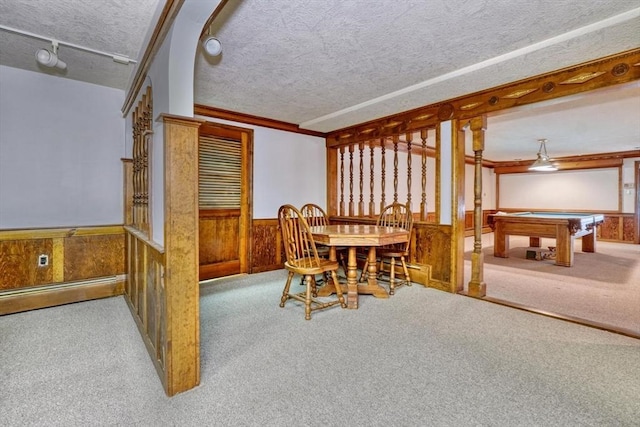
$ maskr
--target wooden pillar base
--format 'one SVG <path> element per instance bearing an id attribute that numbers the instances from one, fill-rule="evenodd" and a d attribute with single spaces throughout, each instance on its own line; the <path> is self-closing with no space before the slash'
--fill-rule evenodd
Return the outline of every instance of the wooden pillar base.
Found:
<path id="1" fill-rule="evenodd" d="M 472 253 L 471 256 L 472 265 L 471 268 L 471 275 L 472 277 L 468 285 L 468 295 L 473 297 L 480 298 L 486 296 L 486 284 L 483 280 L 483 271 L 484 261 L 483 263 L 484 253 Z"/>

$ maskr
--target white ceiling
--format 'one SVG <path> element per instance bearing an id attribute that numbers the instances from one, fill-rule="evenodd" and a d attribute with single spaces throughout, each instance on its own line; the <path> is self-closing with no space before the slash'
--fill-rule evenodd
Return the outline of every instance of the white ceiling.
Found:
<path id="1" fill-rule="evenodd" d="M 296 124 L 307 129 L 326 132 L 507 83 L 601 57 L 640 47 L 640 0 L 364 0 L 230 0 L 211 27 L 223 46 L 223 55 L 210 60 L 199 51 L 196 60 L 195 103 Z M 545 105 L 531 106 L 489 118 L 486 158 L 497 161 L 535 158 L 538 138 L 547 138 L 550 157 L 639 149 L 640 136 L 640 87 L 636 84 Z M 163 4 L 157 0 L 0 0 L 0 25 L 140 60 L 147 34 L 155 24 L 154 13 Z M 34 57 L 36 49 L 51 46 L 47 41 L 0 30 L 0 64 L 127 90 L 134 66 L 118 64 L 107 58 L 63 46 L 58 54 L 69 66 L 63 74 L 38 67 Z"/>

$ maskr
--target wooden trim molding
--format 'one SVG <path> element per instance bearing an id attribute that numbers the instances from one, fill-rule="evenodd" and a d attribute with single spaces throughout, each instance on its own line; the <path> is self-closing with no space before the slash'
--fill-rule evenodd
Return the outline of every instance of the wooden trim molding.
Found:
<path id="1" fill-rule="evenodd" d="M 596 155 L 592 156 L 582 156 L 579 160 L 575 157 L 557 158 L 553 160 L 554 165 L 560 170 L 576 170 L 587 169 L 610 168 L 617 168 L 622 166 L 624 157 L 621 155 L 616 158 L 605 158 L 601 155 Z M 497 174 L 530 173 L 533 172 L 528 169 L 533 160 L 525 162 L 495 162 L 494 171 Z M 635 157 L 640 156 L 640 151 L 634 156 Z"/>
<path id="2" fill-rule="evenodd" d="M 237 122 L 285 131 L 325 138 L 326 133 L 303 129 L 295 124 L 246 114 L 198 104 L 194 105 L 194 114 L 197 115 L 226 120 Z"/>
<path id="3" fill-rule="evenodd" d="M 0 315 L 11 314 L 31 310 L 84 301 L 122 295 L 124 289 L 125 275 L 115 276 L 77 282 L 65 283 L 49 286 L 40 286 L 0 293 Z"/>
<path id="4" fill-rule="evenodd" d="M 128 114 L 137 96 L 140 91 L 147 76 L 147 73 L 154 59 L 173 23 L 184 1 L 185 0 L 165 0 L 165 5 L 160 15 L 142 58 L 136 70 L 130 87 L 126 95 L 125 102 L 121 110 L 124 116 Z"/>
<path id="5" fill-rule="evenodd" d="M 124 234 L 123 225 L 107 225 L 105 226 L 93 226 L 71 227 L 47 228 L 21 229 L 6 229 L 0 230 L 0 241 L 13 240 L 51 239 L 56 238 L 62 238 L 76 236 L 94 236 L 101 235 Z"/>
<path id="6" fill-rule="evenodd" d="M 605 87 L 629 82 L 640 79 L 640 48 L 587 62 L 530 78 L 408 111 L 331 132 L 327 136 L 327 146 L 334 148 L 359 142 L 401 134 L 436 126 L 438 122 L 454 119 L 467 119 L 513 107 L 549 100 Z"/>

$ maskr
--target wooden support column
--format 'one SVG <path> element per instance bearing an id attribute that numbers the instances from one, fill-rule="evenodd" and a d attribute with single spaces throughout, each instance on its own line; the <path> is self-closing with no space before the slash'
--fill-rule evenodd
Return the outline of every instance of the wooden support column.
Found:
<path id="1" fill-rule="evenodd" d="M 363 159 L 364 151 L 364 142 L 360 142 L 358 147 L 359 149 L 359 190 L 358 215 L 361 217 L 365 215 L 364 206 L 364 172 L 364 157 Z"/>
<path id="2" fill-rule="evenodd" d="M 338 149 L 328 148 L 326 149 L 327 179 L 327 212 L 330 216 L 334 216 L 338 214 L 338 201 L 339 197 L 337 184 L 338 180 Z"/>
<path id="3" fill-rule="evenodd" d="M 349 147 L 349 192 L 350 190 L 349 203 L 348 211 L 350 217 L 354 217 L 355 208 L 353 194 L 354 191 L 353 186 L 353 160 L 354 146 L 352 143 Z"/>
<path id="4" fill-rule="evenodd" d="M 471 128 L 473 139 L 474 163 L 474 248 L 471 257 L 471 279 L 468 285 L 468 295 L 479 298 L 486 296 L 486 285 L 483 279 L 483 272 L 484 262 L 482 250 L 482 227 L 483 223 L 482 204 L 482 157 L 485 143 L 484 140 L 484 133 L 486 129 L 486 116 L 482 116 L 471 119 Z"/>
<path id="5" fill-rule="evenodd" d="M 166 115 L 161 115 L 164 126 L 164 170 L 165 187 L 164 192 L 165 230 L 164 235 L 165 243 L 165 302 L 158 302 L 164 307 L 166 323 L 166 393 L 170 396 L 197 386 L 200 380 L 199 327 L 199 288 L 198 275 L 199 269 L 198 232 L 198 130 L 202 121 L 189 118 Z"/>
<path id="6" fill-rule="evenodd" d="M 374 198 L 375 188 L 374 184 L 375 180 L 375 175 L 374 170 L 375 172 L 374 153 L 374 142 L 369 140 L 370 156 L 370 191 L 369 214 L 370 217 L 375 217 L 375 202 Z"/>
<path id="7" fill-rule="evenodd" d="M 385 139 L 381 137 L 380 141 L 381 153 L 381 195 L 380 208 L 380 212 L 382 212 L 386 206 L 386 196 L 385 192 L 386 182 L 386 166 L 385 149 L 386 151 L 385 143 Z"/>
<path id="8" fill-rule="evenodd" d="M 413 134 L 410 132 L 406 133 L 407 157 L 407 207 L 409 211 L 412 211 L 412 187 L 411 189 L 412 179 L 411 181 L 412 175 L 412 142 Z"/>
<path id="9" fill-rule="evenodd" d="M 344 188 L 344 158 L 345 148 L 340 146 L 340 192 L 339 213 L 340 217 L 345 215 Z"/>
<path id="10" fill-rule="evenodd" d="M 465 135 L 464 130 L 460 128 L 460 122 L 455 118 L 452 122 L 452 130 L 451 177 L 452 182 L 451 207 L 451 222 L 452 228 L 451 255 L 451 277 L 450 290 L 452 293 L 461 292 L 464 287 L 464 237 L 465 199 Z"/>

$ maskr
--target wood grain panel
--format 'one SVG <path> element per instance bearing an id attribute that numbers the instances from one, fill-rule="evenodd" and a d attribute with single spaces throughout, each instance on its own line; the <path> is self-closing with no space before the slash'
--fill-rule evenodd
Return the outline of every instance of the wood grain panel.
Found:
<path id="1" fill-rule="evenodd" d="M 414 228 L 416 241 L 414 259 L 416 263 L 431 266 L 431 278 L 429 286 L 448 291 L 450 290 L 451 240 L 451 227 L 444 225 L 438 225 L 422 223 L 415 223 Z"/>
<path id="2" fill-rule="evenodd" d="M 190 118 L 163 115 L 165 156 L 164 166 L 165 196 L 164 200 L 165 222 L 165 261 L 166 275 L 165 279 L 166 339 L 168 343 L 166 350 L 165 390 L 169 397 L 199 385 L 200 377 L 199 283 L 198 278 L 199 262 L 198 249 L 199 245 L 198 228 L 198 166 L 196 160 L 198 156 L 198 131 L 201 121 Z"/>
<path id="3" fill-rule="evenodd" d="M 623 225 L 622 240 L 626 242 L 633 243 L 635 235 L 635 231 L 634 227 L 635 221 L 633 216 L 625 216 L 621 219 L 623 220 Z"/>
<path id="4" fill-rule="evenodd" d="M 252 265 L 251 272 L 255 273 L 283 268 L 283 259 L 281 237 L 277 219 L 262 219 L 253 221 Z"/>
<path id="5" fill-rule="evenodd" d="M 123 274 L 125 270 L 124 259 L 124 234 L 119 235 L 85 236 L 74 236 L 65 239 L 64 246 L 64 277 L 65 281 L 71 281 L 108 276 L 118 274 Z"/>
<path id="6" fill-rule="evenodd" d="M 224 218 L 217 217 L 200 218 L 199 225 L 199 261 L 200 265 L 204 265 L 231 260 L 237 260 L 239 257 L 239 216 L 234 217 Z"/>
<path id="7" fill-rule="evenodd" d="M 621 240 L 622 232 L 622 228 L 620 218 L 617 216 L 612 216 L 606 215 L 604 221 L 601 225 L 600 224 L 598 237 L 604 240 Z"/>
<path id="8" fill-rule="evenodd" d="M 53 268 L 52 264 L 54 261 L 52 256 L 53 248 L 52 239 L 34 239 L 32 240 L 4 240 L 0 241 L 0 291 L 30 286 L 44 285 L 53 282 Z M 45 267 L 38 267 L 38 258 L 41 253 L 49 256 L 49 264 Z"/>
<path id="9" fill-rule="evenodd" d="M 164 281 L 164 254 L 162 249 L 147 239 L 145 235 L 134 227 L 125 227 L 127 233 L 126 237 L 128 257 L 126 261 L 127 269 L 127 282 L 124 287 L 125 291 L 125 298 L 162 382 L 165 387 L 166 379 L 167 331 L 166 333 L 167 317 Z"/>

